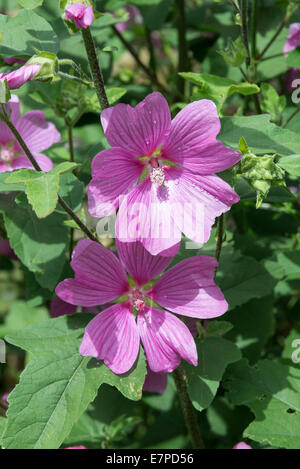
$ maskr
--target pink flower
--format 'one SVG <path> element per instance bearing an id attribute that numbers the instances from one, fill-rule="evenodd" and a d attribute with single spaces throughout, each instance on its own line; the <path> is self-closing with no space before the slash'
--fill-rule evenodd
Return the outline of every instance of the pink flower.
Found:
<path id="1" fill-rule="evenodd" d="M 127 21 L 118 23 L 116 26 L 117 30 L 122 33 L 128 29 L 133 23 L 142 24 L 143 20 L 140 12 L 137 8 L 131 5 L 125 5 L 125 9 L 129 16 Z"/>
<path id="2" fill-rule="evenodd" d="M 44 113 L 40 111 L 31 111 L 20 117 L 19 101 L 17 96 L 13 95 L 6 106 L 7 112 L 11 112 L 10 116 L 11 120 L 27 145 L 43 171 L 48 171 L 52 169 L 52 162 L 49 157 L 41 153 L 60 140 L 60 135 L 55 126 L 51 123 L 46 121 Z M 32 165 L 5 123 L 0 122 L 0 172 L 10 171 L 23 168 L 32 168 Z"/>
<path id="3" fill-rule="evenodd" d="M 286 55 L 288 55 L 287 53 L 292 50 L 293 50 L 299 46 L 300 46 L 300 23 L 292 23 L 294 24 L 290 24 L 289 31 L 289 33 L 286 39 L 283 50 L 284 51 Z"/>
<path id="4" fill-rule="evenodd" d="M 65 18 L 68 20 L 73 20 L 77 28 L 87 28 L 93 23 L 94 19 L 93 6 L 87 6 L 82 3 L 72 3 L 74 4 L 67 5 L 65 9 Z"/>
<path id="5" fill-rule="evenodd" d="M 5 63 L 10 64 L 8 65 L 16 63 L 21 64 L 27 63 L 26 62 L 26 60 L 24 59 L 13 57 L 7 57 L 3 59 Z"/>
<path id="6" fill-rule="evenodd" d="M 72 447 L 68 447 L 64 449 L 74 449 L 77 450 L 75 449 L 79 450 L 88 449 L 86 447 L 82 446 L 76 446 Z"/>
<path id="7" fill-rule="evenodd" d="M 56 318 L 64 315 L 68 315 L 76 313 L 77 309 L 77 306 L 71 304 L 64 301 L 57 297 L 53 298 L 50 304 L 50 315 L 54 318 Z M 90 307 L 88 308 L 82 308 L 82 312 L 89 312 L 97 314 L 100 312 L 97 308 Z"/>
<path id="8" fill-rule="evenodd" d="M 170 269 L 150 288 L 145 285 L 160 274 L 171 262 L 172 256 L 153 256 L 143 248 L 141 243 L 122 243 L 117 240 L 118 259 L 112 252 L 98 243 L 85 239 L 79 242 L 73 254 L 71 265 L 75 273 L 75 279 L 66 279 L 56 287 L 56 294 L 63 300 L 74 305 L 92 306 L 105 304 L 125 295 L 122 301 L 103 310 L 87 325 L 80 349 L 81 355 L 94 357 L 103 361 L 114 373 L 121 374 L 127 372 L 134 364 L 138 355 L 141 339 L 149 367 L 154 372 L 164 373 L 173 371 L 179 364 L 182 358 L 193 365 L 197 365 L 197 353 L 194 340 L 187 326 L 180 319 L 170 312 L 190 317 L 209 318 L 222 315 L 227 309 L 227 304 L 219 288 L 215 285 L 214 278 L 217 260 L 206 256 L 196 256 L 182 261 Z M 134 280 L 135 286 L 128 282 L 126 270 Z M 169 310 L 158 309 L 156 303 Z"/>
<path id="9" fill-rule="evenodd" d="M 8 88 L 11 90 L 20 88 L 24 83 L 33 79 L 38 73 L 40 71 L 41 65 L 36 64 L 32 64 L 28 65 L 25 65 L 14 71 L 8 73 L 4 73 L 0 74 L 0 80 L 2 81 L 7 80 Z"/>
<path id="10" fill-rule="evenodd" d="M 167 385 L 167 374 L 165 373 L 157 373 L 153 372 L 147 365 L 147 373 L 145 381 L 143 387 L 143 391 L 153 392 L 155 393 L 162 394 L 165 392 Z"/>
<path id="11" fill-rule="evenodd" d="M 173 246 L 181 240 L 181 231 L 192 240 L 202 243 L 208 240 L 215 218 L 230 209 L 231 205 L 240 199 L 228 184 L 214 174 L 230 167 L 241 159 L 241 154 L 223 145 L 216 137 L 220 130 L 220 123 L 215 104 L 211 101 L 205 99 L 188 104 L 172 121 L 167 102 L 160 93 L 154 92 L 134 108 L 123 103 L 104 110 L 101 115 L 102 125 L 107 139 L 112 148 L 104 150 L 95 156 L 92 165 L 92 180 L 89 186 L 89 210 L 92 216 L 101 217 L 113 214 L 119 205 L 116 227 L 118 237 L 125 242 L 140 241 L 149 252 L 154 255 Z"/>
<path id="12" fill-rule="evenodd" d="M 10 393 L 7 393 L 5 394 L 1 397 L 1 401 L 7 406 L 9 406 L 8 400 L 7 400 L 9 396 Z"/>
<path id="13" fill-rule="evenodd" d="M 252 447 L 247 444 L 243 442 L 240 442 L 234 446 L 233 449 L 240 449 L 238 450 L 243 449 L 241 450 L 246 449 L 253 449 Z"/>
<path id="14" fill-rule="evenodd" d="M 2 239 L 0 236 L 0 256 L 5 256 L 9 257 L 14 260 L 17 260 L 18 258 L 15 254 L 10 245 L 8 240 Z"/>

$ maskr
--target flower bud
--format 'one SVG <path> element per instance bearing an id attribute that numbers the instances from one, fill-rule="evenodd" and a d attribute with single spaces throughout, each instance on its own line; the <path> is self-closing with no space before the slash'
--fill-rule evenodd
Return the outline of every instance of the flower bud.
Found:
<path id="1" fill-rule="evenodd" d="M 70 20 L 74 22 L 77 28 L 87 28 L 92 24 L 94 20 L 94 16 L 93 7 L 84 3 L 73 3 L 65 6 L 65 19 Z"/>
<path id="2" fill-rule="evenodd" d="M 26 65 L 38 66 L 40 71 L 35 75 L 34 79 L 41 81 L 47 81 L 52 80 L 59 70 L 58 61 L 57 57 L 53 54 L 44 52 L 40 52 L 35 55 L 28 61 Z"/>
<path id="3" fill-rule="evenodd" d="M 35 64 L 30 64 L 28 63 L 13 72 L 8 73 L 4 73 L 0 74 L 0 81 L 4 81 L 6 78 L 8 88 L 11 90 L 20 88 L 24 83 L 33 79 L 40 71 L 41 65 Z"/>

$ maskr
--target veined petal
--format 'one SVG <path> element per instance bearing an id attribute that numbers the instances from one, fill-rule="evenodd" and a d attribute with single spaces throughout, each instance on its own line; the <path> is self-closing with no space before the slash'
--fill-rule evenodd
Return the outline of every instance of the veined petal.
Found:
<path id="1" fill-rule="evenodd" d="M 228 309 L 228 305 L 219 287 L 216 285 L 214 280 L 215 270 L 218 264 L 215 258 L 204 256 L 195 256 L 182 261 L 167 271 L 158 281 L 149 294 L 157 303 L 175 313 L 196 318 L 210 318 L 217 317 L 225 313 Z"/>
<path id="2" fill-rule="evenodd" d="M 118 104 L 102 111 L 101 118 L 102 125 L 107 139 L 110 145 L 126 149 L 134 155 L 140 157 L 152 154 L 159 146 L 163 144 L 168 134 L 170 128 L 171 122 L 170 112 L 168 104 L 164 97 L 159 92 L 154 92 L 148 96 L 134 108 L 126 104 Z"/>
<path id="3" fill-rule="evenodd" d="M 30 111 L 18 119 L 16 123 L 16 127 L 20 134 L 31 151 L 38 153 L 47 149 L 55 143 L 60 142 L 60 135 L 53 123 L 47 121 L 43 112 L 39 111 Z M 18 149 L 22 152 L 21 148 Z"/>
<path id="4" fill-rule="evenodd" d="M 209 100 L 203 99 L 189 104 L 180 111 L 172 121 L 171 128 L 168 138 L 163 147 L 163 153 L 166 158 L 184 166 L 185 158 L 192 154 L 195 154 L 195 148 L 215 141 L 216 137 L 220 131 L 220 122 L 215 104 Z"/>
<path id="5" fill-rule="evenodd" d="M 25 156 L 20 156 L 12 160 L 12 161 L 11 165 L 13 170 L 22 169 L 24 168 L 33 169 L 33 167 L 30 161 L 27 156 L 23 155 Z M 46 172 L 50 171 L 53 167 L 53 164 L 51 159 L 45 155 L 41 154 L 33 154 L 42 171 Z"/>
<path id="6" fill-rule="evenodd" d="M 86 239 L 80 241 L 74 250 L 71 265 L 75 273 L 75 279 L 69 279 L 65 280 L 58 285 L 56 289 L 56 294 L 63 300 L 74 305 L 85 306 L 94 306 L 104 304 L 124 294 L 128 289 L 128 283 L 126 274 L 117 257 L 109 250 L 105 248 L 99 243 Z"/>
<path id="7" fill-rule="evenodd" d="M 203 175 L 208 175 L 223 171 L 231 167 L 239 162 L 242 156 L 240 152 L 232 150 L 231 148 L 226 146 L 218 140 L 213 141 L 194 147 L 193 146 L 188 150 L 178 154 L 178 160 L 183 158 L 182 163 L 181 163 L 183 167 L 195 173 Z"/>
<path id="8" fill-rule="evenodd" d="M 144 312 L 139 314 L 137 325 L 145 351 L 148 363 L 151 370 L 155 372 L 172 372 L 179 364 L 182 358 L 195 366 L 197 365 L 197 352 L 194 340 L 190 332 L 184 323 L 171 313 L 155 308 L 146 308 Z"/>
<path id="9" fill-rule="evenodd" d="M 94 357 L 99 360 L 104 360 L 104 362 L 114 373 L 119 374 L 125 373 L 131 369 L 138 355 L 139 350 L 140 340 L 134 316 L 132 313 L 128 304 L 124 303 L 111 306 L 100 313 L 90 322 L 86 328 L 83 340 L 80 347 L 80 351 L 81 355 Z"/>
<path id="10" fill-rule="evenodd" d="M 143 170 L 144 166 L 126 150 L 118 147 L 114 147 L 103 151 L 96 155 L 92 163 L 92 172 L 93 178 L 89 186 L 88 192 L 89 198 L 89 211 L 91 215 L 100 218 L 114 213 L 119 204 L 119 200 L 120 196 L 125 195 L 135 186 Z"/>
<path id="11" fill-rule="evenodd" d="M 117 239 L 116 241 L 118 253 L 120 259 L 126 269 L 136 282 L 140 286 L 155 278 L 157 276 L 169 265 L 173 258 L 173 256 L 151 255 L 143 246 L 140 242 L 124 243 Z"/>
<path id="12" fill-rule="evenodd" d="M 216 218 L 230 209 L 233 204 L 239 202 L 239 197 L 228 184 L 216 175 L 202 176 L 192 173 L 190 171 L 177 167 L 173 167 L 168 174 L 168 184 L 169 192 L 173 205 L 173 211 L 174 221 L 182 232 L 189 238 L 196 242 L 203 243 L 207 242 L 210 236 L 211 230 Z"/>
<path id="13" fill-rule="evenodd" d="M 152 255 L 156 255 L 178 244 L 181 239 L 181 232 L 172 216 L 172 207 L 167 186 L 157 186 L 151 183 L 150 179 L 146 178 L 142 183 L 137 186 L 123 199 L 117 216 L 116 229 L 117 237 L 123 242 L 127 242 L 140 241 L 143 245 Z"/>

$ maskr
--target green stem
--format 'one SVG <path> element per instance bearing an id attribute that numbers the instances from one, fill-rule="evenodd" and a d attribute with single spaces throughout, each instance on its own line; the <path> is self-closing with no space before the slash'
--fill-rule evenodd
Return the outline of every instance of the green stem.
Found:
<path id="1" fill-rule="evenodd" d="M 132 56 L 135 60 L 136 62 L 139 66 L 156 86 L 167 95 L 171 95 L 170 91 L 158 80 L 156 76 L 140 59 L 137 53 L 133 47 L 126 39 L 118 30 L 113 24 L 111 27 L 113 31 L 118 37 L 124 46 Z"/>
<path id="2" fill-rule="evenodd" d="M 149 51 L 150 56 L 149 67 L 152 71 L 155 76 L 155 77 L 157 81 L 156 66 L 156 60 L 155 53 L 151 36 L 151 32 L 147 26 L 145 26 L 145 34 Z"/>
<path id="3" fill-rule="evenodd" d="M 73 130 L 72 125 L 70 125 L 66 120 L 66 123 L 68 131 L 68 142 L 70 157 L 70 161 L 73 162 L 75 161 L 74 153 L 73 134 Z M 69 255 L 71 261 L 72 257 L 74 246 L 74 232 L 75 232 L 74 228 L 71 228 L 70 231 L 69 253 Z"/>
<path id="4" fill-rule="evenodd" d="M 246 63 L 246 67 L 248 68 L 250 64 L 250 51 L 249 47 L 248 28 L 248 0 L 242 0 L 241 16 L 242 24 L 242 36 L 245 48 L 246 48 L 247 52 Z"/>
<path id="5" fill-rule="evenodd" d="M 188 394 L 184 372 L 178 367 L 172 374 L 175 382 L 183 413 L 186 425 L 194 448 L 197 449 L 204 449 L 204 445 L 201 437 L 197 420 L 196 412 L 192 404 Z"/>
<path id="6" fill-rule="evenodd" d="M 186 28 L 185 5 L 185 0 L 176 0 L 176 5 L 178 16 L 178 50 L 179 54 L 178 67 L 178 72 L 184 72 L 188 71 L 188 49 L 186 37 Z M 184 96 L 185 86 L 185 80 L 179 76 L 178 79 L 178 90 L 180 94 Z"/>
<path id="7" fill-rule="evenodd" d="M 264 48 L 261 53 L 257 56 L 257 60 L 260 61 L 264 55 L 274 42 L 280 34 L 283 28 L 285 27 L 289 20 L 291 13 L 289 12 L 287 12 L 281 23 L 279 27 L 271 39 Z"/>
<path id="8" fill-rule="evenodd" d="M 104 84 L 102 73 L 99 64 L 96 52 L 94 41 L 89 27 L 85 29 L 83 27 L 81 30 L 84 43 L 89 63 L 90 68 L 94 83 L 96 91 L 100 106 L 102 110 L 109 107 L 109 104 L 105 89 Z"/>
<path id="9" fill-rule="evenodd" d="M 76 76 L 72 75 L 60 71 L 56 74 L 59 76 L 64 79 L 66 79 L 78 82 L 79 83 L 83 84 L 88 87 L 94 86 L 95 85 L 91 82 L 87 82 Z"/>
<path id="10" fill-rule="evenodd" d="M 284 52 L 282 52 L 280 53 L 274 54 L 270 56 L 264 57 L 260 60 L 261 62 L 269 60 L 275 58 L 282 57 L 284 56 Z"/>
<path id="11" fill-rule="evenodd" d="M 90 77 L 86 74 L 83 71 L 80 66 L 76 64 L 77 63 L 70 59 L 61 59 L 57 62 L 59 62 L 59 65 L 68 65 L 72 67 L 74 71 L 76 71 L 79 75 L 84 77 L 87 82 L 91 81 L 90 80 Z"/>
<path id="12" fill-rule="evenodd" d="M 251 19 L 251 57 L 254 58 L 255 58 L 256 54 L 256 47 L 257 49 L 256 42 L 257 20 L 257 0 L 252 0 Z"/>
<path id="13" fill-rule="evenodd" d="M 218 262 L 219 261 L 222 248 L 223 239 L 224 233 L 224 214 L 223 214 L 219 217 L 218 221 L 217 230 L 217 241 L 215 255 L 215 256 Z"/>
<path id="14" fill-rule="evenodd" d="M 300 105 L 289 117 L 286 121 L 282 126 L 284 129 L 288 124 L 300 111 Z"/>
<path id="15" fill-rule="evenodd" d="M 2 121 L 6 124 L 16 139 L 31 163 L 32 165 L 37 171 L 42 172 L 41 168 L 32 154 L 24 141 L 18 131 L 10 120 L 3 105 L 2 106 L 3 112 L 0 117 Z M 58 200 L 60 204 L 63 208 L 68 214 L 76 223 L 83 232 L 92 240 L 98 242 L 97 238 L 92 234 L 90 230 L 86 227 L 65 201 L 58 194 Z"/>

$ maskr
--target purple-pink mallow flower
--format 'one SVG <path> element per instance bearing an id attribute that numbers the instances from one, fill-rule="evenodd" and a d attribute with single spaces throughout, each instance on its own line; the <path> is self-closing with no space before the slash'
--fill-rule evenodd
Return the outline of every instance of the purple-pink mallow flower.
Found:
<path id="1" fill-rule="evenodd" d="M 213 258 L 202 256 L 185 259 L 170 269 L 151 287 L 147 287 L 147 283 L 156 277 L 170 264 L 172 256 L 153 256 L 143 248 L 141 243 L 122 243 L 117 240 L 118 259 L 115 254 L 98 243 L 86 239 L 80 241 L 74 251 L 71 265 L 75 273 L 75 279 L 66 279 L 56 287 L 56 293 L 63 300 L 75 305 L 92 306 L 105 304 L 125 295 L 122 301 L 103 310 L 87 325 L 80 349 L 82 356 L 91 356 L 101 360 L 115 373 L 120 374 L 129 371 L 137 359 L 141 339 L 149 367 L 152 371 L 161 373 L 173 371 L 179 364 L 182 358 L 193 365 L 197 365 L 197 353 L 194 340 L 187 326 L 176 316 L 170 312 L 189 317 L 208 318 L 222 315 L 227 309 L 227 304 L 220 289 L 215 285 L 214 276 L 217 261 Z M 126 271 L 130 274 L 134 282 L 128 282 Z M 169 310 L 160 309 L 158 305 Z"/>
<path id="2" fill-rule="evenodd" d="M 72 20 L 75 24 L 77 28 L 87 28 L 93 23 L 94 19 L 93 6 L 88 6 L 82 3 L 72 3 L 74 4 L 67 5 L 65 9 L 65 16 L 66 20 Z"/>
<path id="3" fill-rule="evenodd" d="M 188 104 L 172 121 L 167 102 L 159 92 L 153 92 L 134 108 L 123 103 L 104 110 L 101 115 L 102 125 L 107 139 L 112 148 L 104 150 L 95 156 L 92 165 L 92 180 L 89 186 L 89 210 L 92 216 L 99 217 L 110 215 L 119 207 L 116 226 L 117 237 L 125 242 L 140 241 L 151 254 L 157 254 L 171 247 L 180 241 L 182 232 L 192 240 L 202 243 L 207 241 L 216 217 L 229 210 L 232 204 L 238 202 L 239 198 L 229 185 L 214 174 L 230 167 L 241 159 L 241 154 L 215 139 L 221 128 L 215 104 L 211 101 L 205 99 Z"/>
<path id="4" fill-rule="evenodd" d="M 253 449 L 253 448 L 244 442 L 240 442 L 236 444 L 233 448 L 234 449 L 243 449 L 241 450 L 248 449 Z"/>
<path id="5" fill-rule="evenodd" d="M 72 447 L 68 447 L 64 449 L 71 449 L 75 450 L 73 449 L 77 450 L 75 449 L 79 450 L 88 449 L 84 446 L 76 446 Z"/>
<path id="6" fill-rule="evenodd" d="M 26 63 L 27 60 L 19 58 L 13 57 L 7 57 L 3 59 L 5 63 L 9 64 L 9 65 L 17 63 L 19 64 L 23 64 Z"/>
<path id="7" fill-rule="evenodd" d="M 55 298 L 53 298 L 50 304 L 50 313 L 51 317 L 56 318 L 66 315 L 70 315 L 76 313 L 78 307 L 69 303 L 67 303 L 56 296 Z M 82 308 L 82 312 L 88 312 L 98 314 L 99 310 L 96 308 L 90 307 L 88 308 Z"/>
<path id="8" fill-rule="evenodd" d="M 5 256 L 9 257 L 14 260 L 17 260 L 18 258 L 15 254 L 10 245 L 9 241 L 4 239 L 0 237 L 0 256 Z"/>
<path id="9" fill-rule="evenodd" d="M 20 88 L 24 83 L 33 79 L 40 71 L 41 65 L 35 64 L 26 64 L 18 69 L 8 73 L 0 73 L 0 81 L 4 81 L 6 78 L 8 87 L 11 90 Z"/>
<path id="10" fill-rule="evenodd" d="M 287 53 L 293 50 L 299 46 L 300 46 L 300 23 L 292 23 L 294 24 L 290 24 L 289 31 L 289 33 L 287 37 L 283 48 L 283 52 L 287 55 Z"/>
<path id="11" fill-rule="evenodd" d="M 10 100 L 6 105 L 7 112 L 10 113 L 10 118 L 30 150 L 43 171 L 48 171 L 52 169 L 52 160 L 41 152 L 45 150 L 60 140 L 60 135 L 54 124 L 46 121 L 44 113 L 40 111 L 29 111 L 21 117 L 18 97 L 13 95 Z M 0 173 L 23 168 L 33 168 L 29 160 L 11 132 L 4 122 L 0 122 Z"/>
<path id="12" fill-rule="evenodd" d="M 145 381 L 143 387 L 143 391 L 153 392 L 155 393 L 162 394 L 165 392 L 167 385 L 167 374 L 165 373 L 157 373 L 153 372 L 147 365 L 147 373 Z"/>

